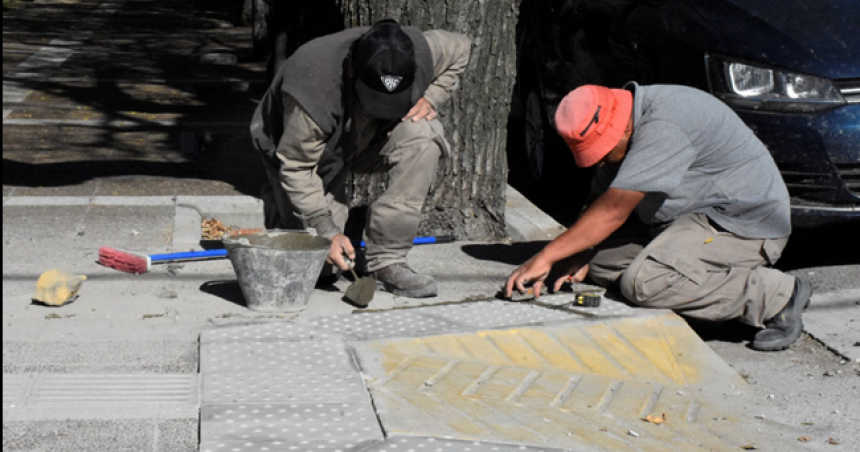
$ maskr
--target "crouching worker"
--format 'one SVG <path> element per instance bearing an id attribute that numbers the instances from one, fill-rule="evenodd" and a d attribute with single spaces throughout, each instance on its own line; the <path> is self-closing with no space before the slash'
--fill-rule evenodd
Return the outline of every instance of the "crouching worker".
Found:
<path id="1" fill-rule="evenodd" d="M 366 270 L 390 292 L 409 297 L 434 297 L 438 291 L 433 276 L 418 274 L 406 265 L 406 258 L 418 230 L 422 208 L 436 174 L 438 161 L 450 151 L 435 109 L 446 102 L 458 86 L 460 75 L 468 64 L 471 42 L 463 35 L 437 30 L 423 32 L 410 27 L 401 27 L 394 20 L 383 20 L 370 27 L 355 28 L 318 38 L 303 45 L 281 65 L 253 117 L 251 132 L 255 146 L 262 153 L 270 184 L 263 191 L 266 228 L 294 229 L 315 228 L 317 233 L 333 241 L 326 261 L 344 271 L 350 268 L 357 252 L 344 233 L 348 212 L 346 185 L 348 173 L 389 173 L 387 191 L 369 207 L 363 233 L 366 249 Z"/>
<path id="2" fill-rule="evenodd" d="M 757 350 L 782 350 L 793 344 L 802 334 L 801 312 L 809 303 L 812 291 L 810 283 L 772 268 L 784 248 L 791 231 L 788 192 L 772 158 L 763 144 L 730 108 L 705 92 L 682 86 L 640 86 L 632 82 L 620 90 L 591 85 L 578 88 L 563 98 L 555 115 L 555 128 L 568 144 L 579 167 L 598 166 L 592 185 L 592 201 L 573 225 L 509 276 L 504 291 L 510 297 L 513 290 L 525 291 L 525 284 L 532 283 L 535 294 L 539 294 L 554 264 L 561 277 L 551 282 L 557 291 L 566 280 L 581 281 L 587 276 L 600 285 L 617 288 L 630 303 L 646 307 L 671 309 L 688 317 L 717 321 L 736 319 L 761 329 L 750 344 Z"/>

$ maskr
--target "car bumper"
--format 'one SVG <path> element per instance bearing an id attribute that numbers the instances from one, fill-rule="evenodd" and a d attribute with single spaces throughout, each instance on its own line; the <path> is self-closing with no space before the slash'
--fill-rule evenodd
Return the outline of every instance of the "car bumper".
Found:
<path id="1" fill-rule="evenodd" d="M 793 220 L 797 225 L 832 223 L 857 220 L 860 216 L 860 104 L 848 104 L 839 108 L 814 114 L 793 114 L 755 111 L 738 111 L 739 116 L 752 128 L 772 153 L 789 190 L 791 198 Z"/>

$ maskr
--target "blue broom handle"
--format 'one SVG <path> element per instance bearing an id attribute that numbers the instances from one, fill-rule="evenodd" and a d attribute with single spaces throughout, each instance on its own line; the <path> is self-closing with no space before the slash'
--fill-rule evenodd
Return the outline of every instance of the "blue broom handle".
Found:
<path id="1" fill-rule="evenodd" d="M 455 241 L 455 236 L 446 235 L 444 236 L 422 236 L 416 237 L 413 241 L 414 245 L 432 244 L 439 243 L 450 243 Z M 358 244 L 359 247 L 363 248 L 367 247 L 364 241 L 360 241 Z M 355 245 L 355 242 L 352 243 Z"/>
<path id="2" fill-rule="evenodd" d="M 148 255 L 152 262 L 155 262 L 168 260 L 191 259 L 196 259 L 220 257 L 227 257 L 227 249 L 217 249 L 215 250 L 211 250 L 195 251 Z"/>
<path id="3" fill-rule="evenodd" d="M 192 259 L 198 259 L 222 257 L 227 257 L 227 249 L 216 249 L 214 250 L 193 251 L 162 254 L 157 254 L 149 255 L 151 262 L 155 262 L 171 260 Z M 440 243 L 450 243 L 456 239 L 452 236 L 425 236 L 423 237 L 416 237 L 413 241 L 413 245 L 418 245 Z M 359 247 L 366 247 L 365 242 L 360 240 Z"/>

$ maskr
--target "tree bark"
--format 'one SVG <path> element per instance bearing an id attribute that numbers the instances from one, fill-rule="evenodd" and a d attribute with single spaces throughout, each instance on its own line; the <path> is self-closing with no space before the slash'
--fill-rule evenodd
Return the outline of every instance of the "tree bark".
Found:
<path id="1" fill-rule="evenodd" d="M 425 0 L 339 0 L 345 27 L 366 26 L 384 18 L 393 18 L 403 25 L 410 25 L 422 30 L 441 29 L 462 33 L 473 40 L 470 64 L 461 79 L 461 86 L 446 106 L 440 106 L 439 111 L 453 153 L 441 161 L 436 181 L 424 206 L 420 235 L 453 235 L 462 240 L 492 240 L 506 236 L 504 215 L 506 205 L 505 192 L 508 171 L 506 156 L 506 128 L 516 70 L 515 29 L 520 0 L 448 0 L 444 2 Z M 382 175 L 354 175 L 350 183 L 352 207 L 367 206 L 385 191 L 388 176 Z"/>

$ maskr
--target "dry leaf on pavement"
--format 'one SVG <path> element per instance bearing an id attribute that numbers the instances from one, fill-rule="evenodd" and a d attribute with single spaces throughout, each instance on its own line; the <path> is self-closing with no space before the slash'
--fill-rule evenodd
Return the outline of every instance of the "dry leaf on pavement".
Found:
<path id="1" fill-rule="evenodd" d="M 645 421 L 658 425 L 663 423 L 667 420 L 667 416 L 663 413 L 662 416 L 654 416 L 649 414 L 644 418 L 641 420 Z"/>

